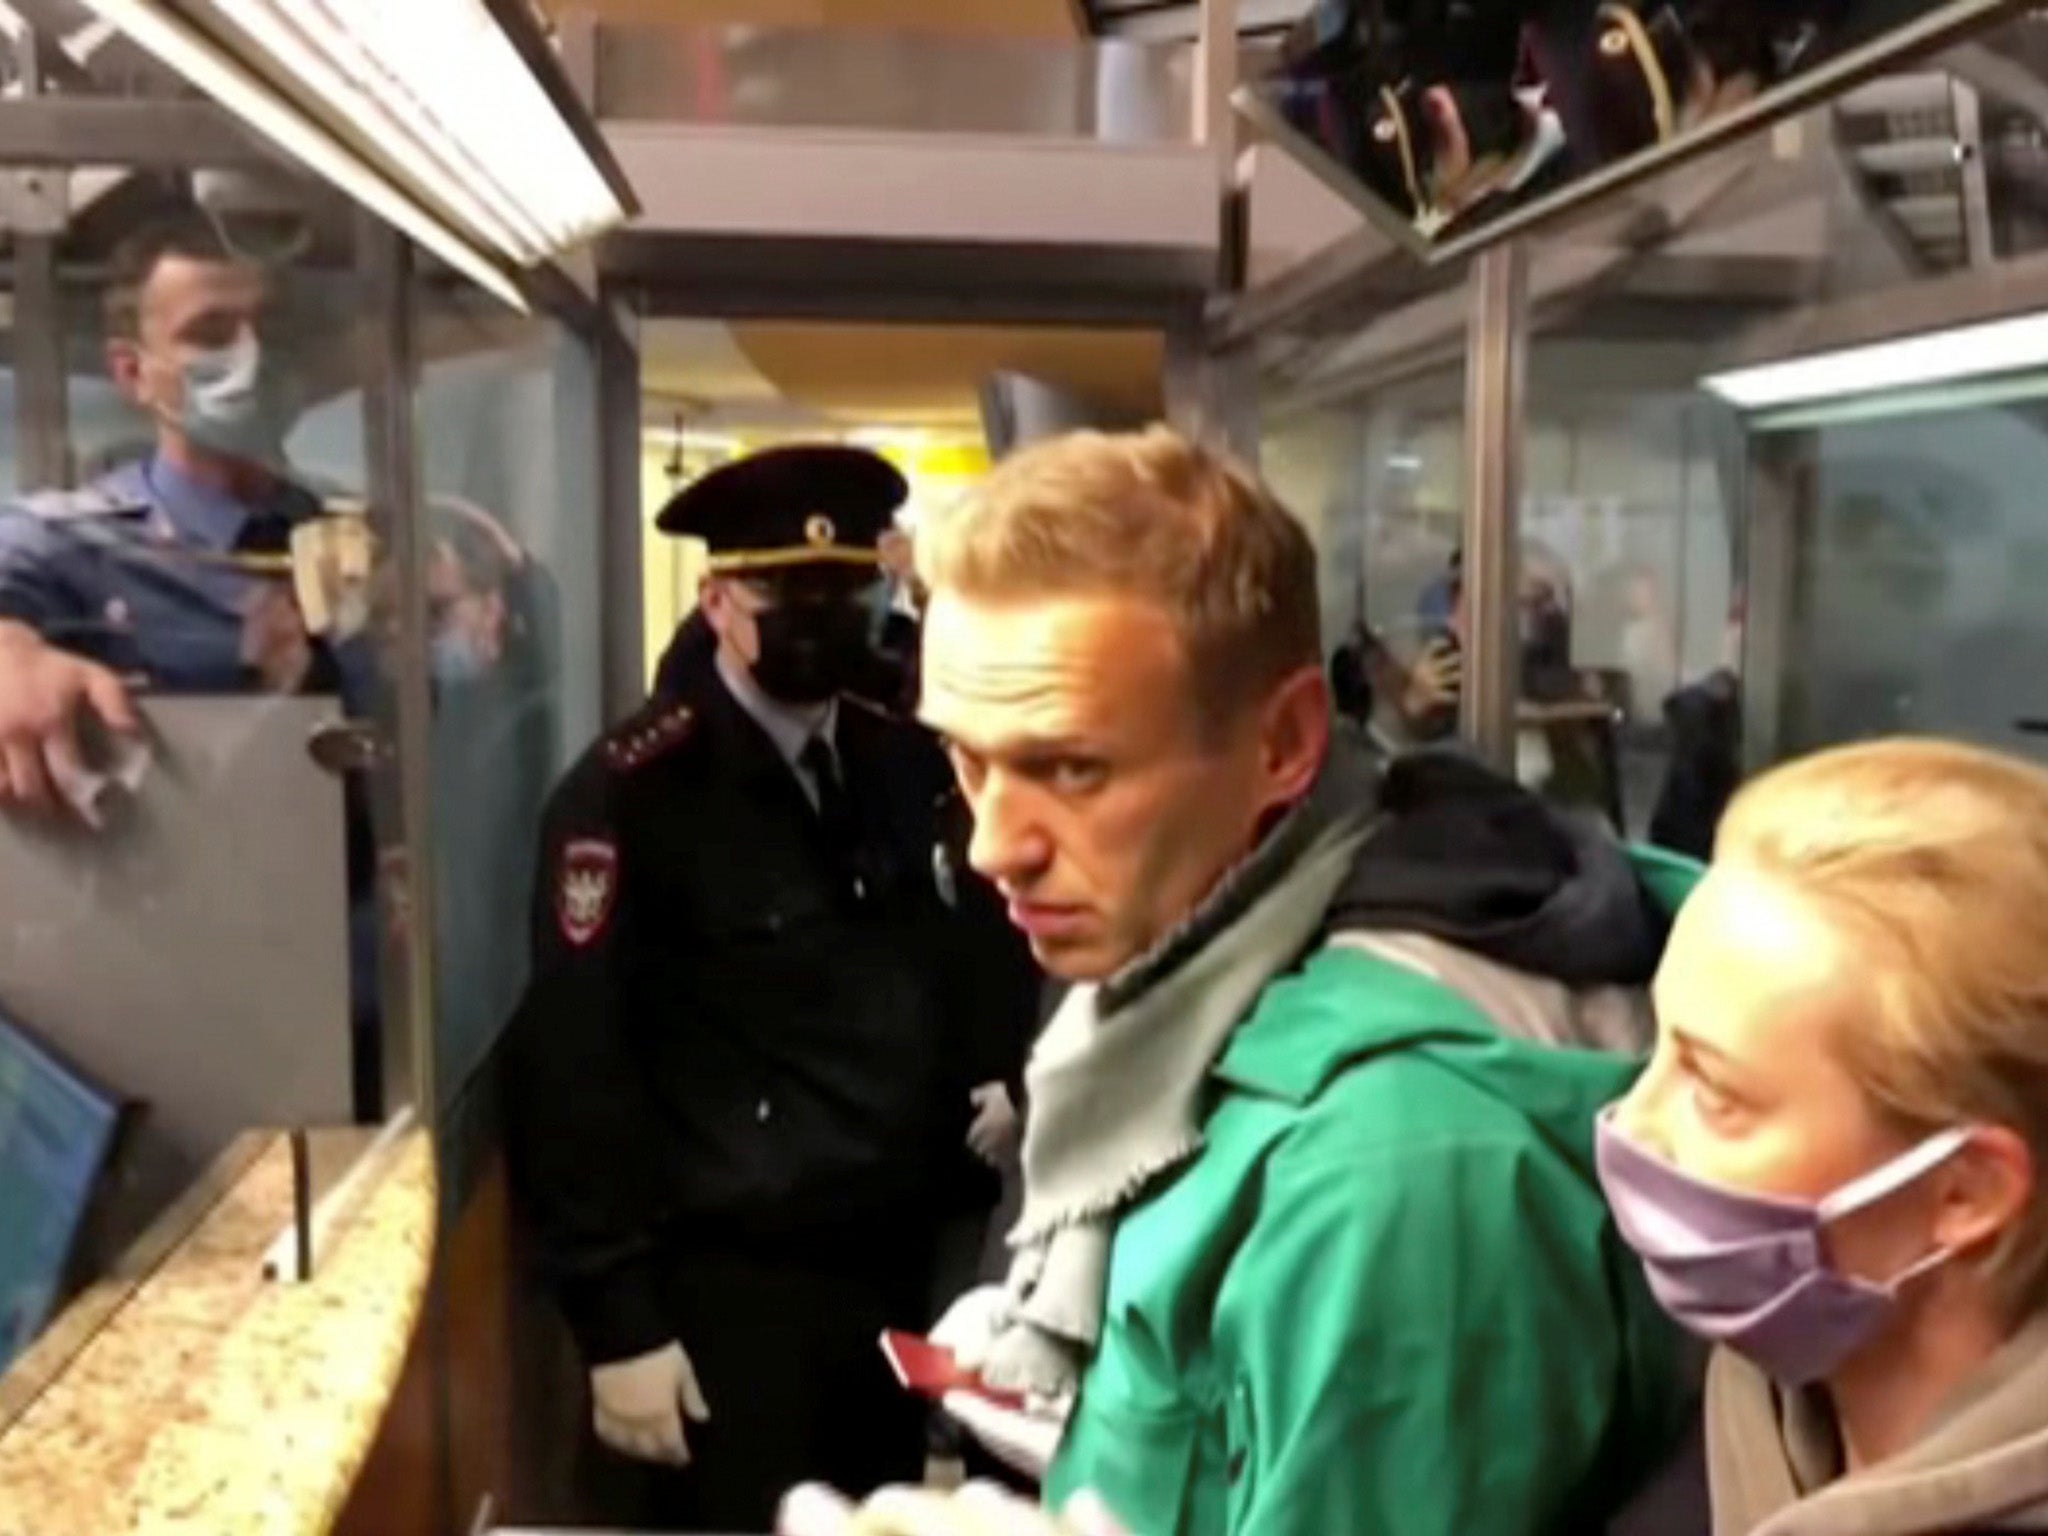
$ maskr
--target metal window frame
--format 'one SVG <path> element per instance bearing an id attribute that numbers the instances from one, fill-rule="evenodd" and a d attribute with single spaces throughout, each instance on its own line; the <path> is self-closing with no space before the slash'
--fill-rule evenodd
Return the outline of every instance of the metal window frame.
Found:
<path id="1" fill-rule="evenodd" d="M 1518 697 L 1516 598 L 1518 592 L 1525 387 L 1529 338 L 1528 259 L 1524 244 L 1511 242 L 1489 248 L 1474 262 L 1470 276 L 1472 299 L 1467 334 L 1465 447 L 1467 456 L 1463 578 L 1466 601 L 1465 685 L 1461 697 L 1461 729 L 1486 762 L 1509 774 L 1515 767 L 1515 713 Z"/>
<path id="2" fill-rule="evenodd" d="M 429 625 L 421 518 L 424 514 L 415 411 L 419 370 L 412 251 L 402 236 L 365 211 L 356 218 L 356 263 L 366 299 L 361 323 L 365 467 L 371 517 L 394 577 L 391 696 L 379 702 L 394 737 L 370 778 L 375 830 L 392 829 L 403 858 L 404 904 L 414 919 L 402 925 L 379 921 L 386 1107 L 409 1100 L 423 1125 L 436 1127 L 439 1109 L 433 1046 L 435 869 L 431 831 L 431 771 L 432 701 L 426 654 Z M 393 893 L 379 880 L 380 920 L 389 916 L 382 905 Z"/>

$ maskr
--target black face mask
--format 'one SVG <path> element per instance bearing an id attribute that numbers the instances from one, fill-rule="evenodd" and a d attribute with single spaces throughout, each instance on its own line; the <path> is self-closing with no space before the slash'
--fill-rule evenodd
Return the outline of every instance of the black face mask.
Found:
<path id="1" fill-rule="evenodd" d="M 836 696 L 859 678 L 861 666 L 868 655 L 868 611 L 857 602 L 841 600 L 782 604 L 763 610 L 756 617 L 760 653 L 752 668 L 756 682 L 770 697 L 792 706 L 818 705 Z"/>

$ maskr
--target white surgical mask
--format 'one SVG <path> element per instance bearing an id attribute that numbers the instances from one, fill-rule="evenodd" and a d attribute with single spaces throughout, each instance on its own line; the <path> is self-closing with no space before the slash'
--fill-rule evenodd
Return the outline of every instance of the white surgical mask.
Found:
<path id="1" fill-rule="evenodd" d="M 272 467 L 283 463 L 283 440 L 297 413 L 296 391 L 251 328 L 244 326 L 230 345 L 193 355 L 180 367 L 183 399 L 178 426 L 196 446 L 227 457 Z"/>

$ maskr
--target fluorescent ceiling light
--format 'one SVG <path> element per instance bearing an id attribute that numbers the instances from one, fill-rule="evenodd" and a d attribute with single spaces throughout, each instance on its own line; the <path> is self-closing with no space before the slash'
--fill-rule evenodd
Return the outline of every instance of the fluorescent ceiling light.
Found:
<path id="1" fill-rule="evenodd" d="M 560 253 L 625 220 L 629 210 L 483 0 L 181 0 L 184 9 L 291 94 L 318 108 L 329 124 L 474 239 L 522 266 Z"/>
<path id="2" fill-rule="evenodd" d="M 393 184 L 281 94 L 199 32 L 152 0 L 85 0 L 98 14 L 289 154 L 506 303 L 525 313 L 529 307 L 504 270 Z"/>
<path id="3" fill-rule="evenodd" d="M 1706 377 L 1703 386 L 1743 410 L 1757 411 L 1810 401 L 1842 398 L 1966 378 L 2019 371 L 2048 364 L 2048 312 L 2011 317 L 1749 367 Z"/>

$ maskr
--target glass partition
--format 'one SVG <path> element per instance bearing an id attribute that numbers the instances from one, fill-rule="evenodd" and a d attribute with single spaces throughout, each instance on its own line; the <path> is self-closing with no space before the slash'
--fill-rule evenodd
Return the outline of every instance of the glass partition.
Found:
<path id="1" fill-rule="evenodd" d="M 471 1087 L 524 987 L 529 914 L 542 805 L 557 778 L 596 736 L 601 724 L 600 551 L 597 388 L 594 359 L 580 338 L 552 320 L 512 321 L 481 296 L 424 281 L 416 286 L 427 348 L 418 385 L 433 722 L 430 748 L 435 882 L 437 1098 L 445 1116 Z"/>
<path id="2" fill-rule="evenodd" d="M 1672 255 L 1653 273 L 1630 269 L 1536 321 L 1530 341 L 1525 413 L 1517 607 L 1517 771 L 1524 781 L 1561 801 L 1595 812 L 1625 833 L 1704 851 L 1711 830 L 1684 825 L 1673 769 L 1713 752 L 1732 760 L 1736 750 L 1743 439 L 1736 413 L 1699 386 L 1711 350 L 1758 313 L 1758 301 L 1734 293 L 1714 263 Z"/>
<path id="3" fill-rule="evenodd" d="M 445 1134 L 450 1115 L 477 1078 L 524 985 L 528 915 L 541 809 L 551 785 L 597 733 L 601 722 L 597 384 L 592 351 L 572 330 L 552 319 L 522 317 L 431 266 L 407 290 L 420 355 L 410 397 L 415 426 L 418 554 L 423 566 L 430 731 L 427 747 L 432 878 L 434 1107 Z M 342 411 L 325 424 L 328 444 L 343 454 L 361 454 L 361 414 Z M 386 870 L 387 884 L 403 884 L 402 852 Z M 464 1180 L 443 1169 L 452 1194 Z"/>
<path id="4" fill-rule="evenodd" d="M 2048 513 L 2038 490 L 2048 472 L 2048 380 L 2033 378 L 2004 400 L 1974 402 L 1964 393 L 1881 416 L 1858 415 L 1759 440 L 1759 464 L 1787 526 L 1790 577 L 1776 726 L 1777 750 L 1786 756 L 1844 740 L 1898 733 L 1952 736 L 2034 756 L 2048 756 L 2047 624 L 2038 597 L 2048 576 Z"/>
<path id="5" fill-rule="evenodd" d="M 379 880 L 404 840 L 379 786 L 403 761 L 393 700 L 400 663 L 390 509 L 376 499 L 363 421 L 376 396 L 380 315 L 361 263 L 356 212 L 335 196 L 251 159 L 231 165 L 58 172 L 72 216 L 48 235 L 13 229 L 0 509 L 0 1016 L 0 1365 L 23 1357 L 73 1294 L 123 1282 L 156 1251 L 186 1192 L 233 1175 L 249 1132 L 334 1127 L 333 1156 L 316 1160 L 322 1183 L 410 1100 L 415 1080 L 409 1007 L 382 962 L 395 888 Z M 0 1380 L 0 1421 L 20 1401 Z"/>
<path id="6" fill-rule="evenodd" d="M 1268 398 L 1260 443 L 1262 472 L 1285 503 L 1309 526 L 1320 556 L 1323 631 L 1339 710 L 1391 748 L 1440 741 L 1455 734 L 1459 677 L 1458 572 L 1465 502 L 1463 368 L 1451 365 L 1350 392 L 1339 381 L 1326 398 Z"/>

